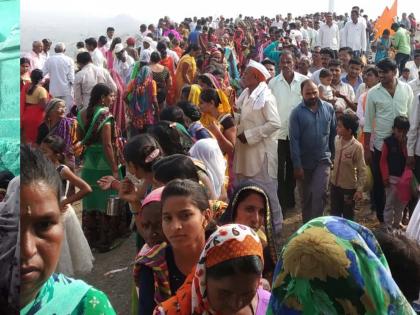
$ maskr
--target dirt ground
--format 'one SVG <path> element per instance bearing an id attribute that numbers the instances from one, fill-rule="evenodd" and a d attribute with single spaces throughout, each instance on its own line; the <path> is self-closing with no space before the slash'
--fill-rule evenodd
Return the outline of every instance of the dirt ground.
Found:
<path id="1" fill-rule="evenodd" d="M 131 290 L 133 285 L 131 272 L 132 268 L 130 267 L 126 270 L 114 273 L 109 276 L 103 275 L 110 271 L 128 267 L 135 255 L 135 238 L 133 233 L 129 238 L 126 239 L 121 245 L 109 252 L 105 253 L 94 253 L 95 258 L 94 267 L 91 273 L 86 275 L 79 275 L 75 277 L 83 280 L 106 293 L 117 313 L 123 315 L 129 315 L 131 306 Z M 301 226 L 301 214 L 297 207 L 288 211 L 285 216 L 284 221 L 282 237 L 283 242 Z M 356 221 L 366 226 L 371 229 L 375 229 L 378 226 L 376 218 L 369 210 L 369 202 L 365 200 L 356 206 Z M 80 204 L 75 205 L 76 212 L 80 215 Z M 326 210 L 328 213 L 328 206 Z"/>

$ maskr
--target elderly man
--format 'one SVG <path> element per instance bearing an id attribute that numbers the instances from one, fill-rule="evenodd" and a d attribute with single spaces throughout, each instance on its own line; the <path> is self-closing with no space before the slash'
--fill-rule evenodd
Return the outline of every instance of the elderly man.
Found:
<path id="1" fill-rule="evenodd" d="M 56 54 L 49 57 L 45 63 L 43 70 L 44 75 L 49 74 L 50 80 L 49 87 L 49 91 L 52 96 L 64 100 L 66 107 L 66 112 L 69 112 L 73 105 L 73 87 L 75 76 L 74 64 L 73 59 L 65 55 L 65 47 L 64 43 L 56 43 L 55 50 L 54 48 Z"/>
<path id="2" fill-rule="evenodd" d="M 305 80 L 301 85 L 301 92 L 304 100 L 293 110 L 290 116 L 289 129 L 291 156 L 294 169 L 294 175 L 298 185 L 301 196 L 302 204 L 302 218 L 304 223 L 323 214 L 326 202 L 326 195 L 329 179 L 330 169 L 334 152 L 334 140 L 336 133 L 336 121 L 334 109 L 330 103 L 322 101 L 319 97 L 319 92 L 316 84 L 310 80 Z"/>
<path id="3" fill-rule="evenodd" d="M 269 86 L 276 100 L 277 108 L 281 122 L 281 126 L 278 135 L 278 197 L 283 210 L 289 209 L 295 206 L 294 190 L 295 186 L 295 181 L 293 175 L 293 167 L 290 152 L 290 147 L 289 134 L 288 130 L 290 113 L 302 100 L 300 86 L 302 82 L 309 78 L 293 70 L 295 65 L 293 53 L 289 51 L 284 51 L 280 59 L 280 67 L 281 73 L 270 81 Z"/>
<path id="4" fill-rule="evenodd" d="M 141 63 L 148 64 L 150 61 L 151 53 L 154 51 L 152 47 L 151 46 L 153 42 L 153 40 L 151 37 L 147 36 L 143 39 L 143 48 L 140 53 L 139 60 Z"/>
<path id="5" fill-rule="evenodd" d="M 257 62 L 250 60 L 241 80 L 242 85 L 245 89 L 241 94 L 237 101 L 237 107 L 240 113 L 234 117 L 238 119 L 237 132 L 239 141 L 236 142 L 234 154 L 234 171 L 238 182 L 245 179 L 250 179 L 258 183 L 263 186 L 268 194 L 272 208 L 274 231 L 278 242 L 280 239 L 282 220 L 282 215 L 277 193 L 277 133 L 281 125 L 275 99 L 265 81 L 271 76 L 263 65 Z"/>
<path id="6" fill-rule="evenodd" d="M 403 116 L 407 117 L 410 113 L 413 101 L 413 92 L 409 85 L 400 81 L 396 78 L 397 68 L 397 64 L 389 58 L 384 58 L 377 65 L 380 83 L 370 89 L 367 95 L 365 116 L 364 135 L 364 143 L 365 161 L 372 164 L 372 173 L 374 181 L 373 196 L 378 220 L 382 223 L 384 222 L 383 213 L 385 202 L 385 192 L 379 165 L 383 142 L 392 132 L 392 128 L 395 117 L 399 116 Z M 372 158 L 369 147 L 372 132 L 375 136 L 374 141 L 374 153 Z"/>
<path id="7" fill-rule="evenodd" d="M 91 91 L 94 86 L 98 83 L 103 83 L 107 85 L 115 92 L 117 91 L 117 87 L 114 81 L 111 76 L 107 70 L 101 67 L 95 66 L 92 62 L 92 58 L 89 52 L 82 52 L 77 55 L 77 61 L 78 65 L 81 70 L 76 73 L 74 87 L 75 103 L 79 111 L 87 107 L 89 103 Z"/>
<path id="8" fill-rule="evenodd" d="M 132 57 L 128 55 L 123 46 L 124 45 L 120 43 L 116 45 L 114 50 L 116 58 L 114 60 L 113 68 L 120 76 L 125 84 L 129 84 L 128 83 L 130 79 L 130 76 L 134 66 L 135 61 Z"/>
<path id="9" fill-rule="evenodd" d="M 42 70 L 44 66 L 46 60 L 44 55 L 43 54 L 43 45 L 41 41 L 34 41 L 32 45 L 32 51 L 24 56 L 30 60 L 30 68 L 29 70 L 30 72 L 35 69 L 39 69 Z"/>

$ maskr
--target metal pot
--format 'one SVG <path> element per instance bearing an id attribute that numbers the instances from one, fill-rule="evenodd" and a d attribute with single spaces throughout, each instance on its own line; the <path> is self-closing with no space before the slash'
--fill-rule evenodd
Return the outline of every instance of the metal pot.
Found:
<path id="1" fill-rule="evenodd" d="M 119 197 L 115 195 L 111 195 L 108 199 L 106 211 L 106 215 L 111 216 L 117 216 L 121 215 L 121 211 L 123 203 L 123 202 Z"/>

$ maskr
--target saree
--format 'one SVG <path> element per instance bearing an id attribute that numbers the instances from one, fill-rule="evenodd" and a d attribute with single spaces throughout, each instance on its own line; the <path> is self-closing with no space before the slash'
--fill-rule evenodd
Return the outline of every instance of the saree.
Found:
<path id="1" fill-rule="evenodd" d="M 53 274 L 45 283 L 36 297 L 33 301 L 20 310 L 20 315 L 51 314 L 64 314 L 79 315 L 77 314 L 92 315 L 97 314 L 112 315 L 116 314 L 106 295 L 87 284 L 83 281 L 69 278 L 61 274 Z"/>
<path id="2" fill-rule="evenodd" d="M 175 96 L 176 94 L 176 80 L 174 62 L 172 58 L 173 57 L 167 56 L 161 60 L 160 64 L 166 67 L 169 71 L 171 77 L 172 83 L 172 84 L 171 88 L 167 91 L 166 102 L 169 105 L 174 105 L 176 102 Z"/>
<path id="3" fill-rule="evenodd" d="M 283 249 L 276 267 L 271 298 L 268 309 L 267 315 L 281 314 L 291 314 L 295 315 L 304 314 L 318 315 L 329 314 L 358 314 L 375 315 L 384 314 L 407 315 L 415 313 L 403 295 L 393 279 L 386 259 L 376 239 L 370 230 L 352 221 L 337 217 L 319 217 L 308 222 L 290 237 Z"/>
<path id="4" fill-rule="evenodd" d="M 125 114 L 124 97 L 125 85 L 119 74 L 113 69 L 108 70 L 110 71 L 111 76 L 115 83 L 117 87 L 117 91 L 115 99 L 115 102 L 111 105 L 110 110 L 115 120 L 116 127 L 121 131 L 125 130 L 126 127 Z"/>
<path id="5" fill-rule="evenodd" d="M 66 159 L 66 163 L 70 166 L 75 167 L 75 157 L 73 148 L 77 142 L 77 123 L 76 119 L 64 117 L 53 127 L 50 130 L 47 136 L 56 135 L 62 138 L 66 144 L 65 148 L 64 155 Z"/>
<path id="6" fill-rule="evenodd" d="M 175 99 L 176 101 L 180 99 L 180 97 L 182 89 L 187 82 L 185 82 L 182 73 L 181 69 L 184 67 L 184 63 L 188 65 L 188 70 L 187 74 L 186 74 L 190 82 L 193 82 L 195 78 L 197 69 L 196 64 L 195 58 L 188 54 L 184 54 L 179 61 L 175 74 L 175 78 L 176 92 Z"/>

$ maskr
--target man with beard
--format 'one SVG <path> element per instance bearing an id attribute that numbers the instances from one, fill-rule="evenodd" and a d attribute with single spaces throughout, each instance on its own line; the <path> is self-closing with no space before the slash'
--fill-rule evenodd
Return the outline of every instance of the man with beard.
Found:
<path id="1" fill-rule="evenodd" d="M 319 97 L 319 92 L 315 83 L 310 80 L 306 80 L 301 83 L 301 92 L 304 100 L 297 107 L 292 110 L 289 123 L 289 136 L 292 162 L 294 170 L 294 176 L 297 182 L 301 196 L 302 208 L 302 218 L 304 223 L 323 214 L 326 202 L 326 195 L 329 178 L 331 162 L 333 158 L 334 148 L 334 140 L 336 133 L 336 122 L 334 109 L 330 103 L 322 101 Z"/>

